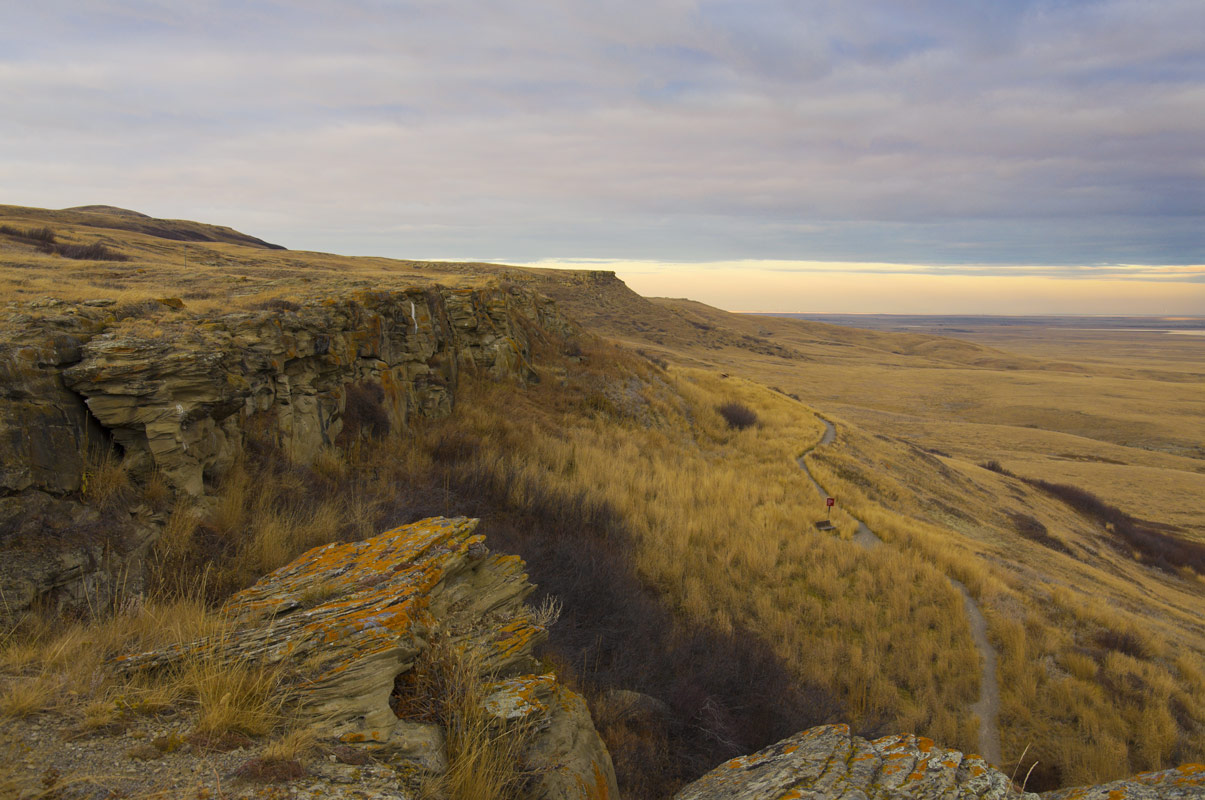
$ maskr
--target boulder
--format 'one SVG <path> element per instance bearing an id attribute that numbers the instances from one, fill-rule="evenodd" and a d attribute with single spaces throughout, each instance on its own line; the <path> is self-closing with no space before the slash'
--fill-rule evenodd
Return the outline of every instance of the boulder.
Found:
<path id="1" fill-rule="evenodd" d="M 1097 786 L 1070 788 L 1048 792 L 1041 795 L 1042 800 L 1200 800 L 1205 797 L 1205 764 L 1187 764 L 1177 768 L 1141 774 L 1134 777 Z"/>
<path id="2" fill-rule="evenodd" d="M 524 675 L 494 684 L 484 702 L 487 712 L 504 722 L 521 721 L 533 726 L 535 732 L 526 754 L 527 768 L 538 775 L 527 797 L 531 800 L 606 800 L 619 797 L 612 761 L 595 728 L 584 698 L 559 684 L 553 675 Z"/>
<path id="3" fill-rule="evenodd" d="M 1037 794 L 1018 790 L 1007 776 L 989 766 L 981 757 L 936 746 L 931 740 L 909 734 L 893 735 L 871 741 L 852 735 L 846 725 L 828 725 L 809 729 L 749 756 L 733 758 L 681 790 L 673 800 L 927 800 L 1165 800 L 1198 800 L 1205 797 L 1205 766 L 1191 764 L 1098 786 L 1066 789 Z"/>
<path id="4" fill-rule="evenodd" d="M 895 735 L 871 741 L 852 735 L 845 724 L 815 727 L 783 740 L 752 755 L 735 758 L 710 771 L 675 795 L 675 800 L 781 800 L 788 798 L 815 800 L 952 800 L 1008 800 L 1015 798 L 1038 800 L 1038 795 L 1016 791 L 1007 776 L 993 769 L 981 758 L 942 748 L 925 738 L 908 735 Z"/>
<path id="5" fill-rule="evenodd" d="M 486 688 L 485 710 L 501 722 L 529 725 L 533 734 L 526 754 L 527 766 L 537 776 L 531 800 L 598 800 L 617 797 L 612 762 L 592 723 L 584 699 L 559 684 L 553 675 L 536 675 L 532 648 L 546 633 L 523 600 L 532 590 L 519 557 L 490 554 L 476 528 L 478 520 L 465 518 L 432 518 L 400 527 L 361 542 L 328 544 L 310 551 L 231 598 L 224 608 L 229 627 L 220 635 L 168 649 L 127 656 L 117 664 L 125 672 L 163 668 L 187 659 L 205 659 L 217 665 L 264 665 L 282 668 L 284 690 L 296 701 L 302 718 L 319 736 L 405 758 L 424 770 L 438 772 L 446 768 L 442 730 L 428 722 L 398 718 L 391 703 L 398 676 L 410 670 L 437 630 L 445 646 L 468 654 Z"/>

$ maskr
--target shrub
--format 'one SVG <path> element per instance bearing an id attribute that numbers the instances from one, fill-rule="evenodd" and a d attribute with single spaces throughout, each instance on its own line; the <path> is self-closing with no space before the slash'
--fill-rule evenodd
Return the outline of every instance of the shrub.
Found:
<path id="1" fill-rule="evenodd" d="M 339 437 L 346 443 L 350 443 L 366 434 L 373 439 L 381 439 L 390 432 L 390 421 L 384 405 L 385 395 L 383 387 L 378 383 L 366 381 L 349 384 L 346 388 L 346 398 L 343 416 L 343 429 Z"/>
<path id="2" fill-rule="evenodd" d="M 301 309 L 300 304 L 284 298 L 270 298 L 254 304 L 250 307 L 261 310 L 281 312 L 295 312 Z"/>
<path id="3" fill-rule="evenodd" d="M 729 402 L 719 406 L 717 410 L 732 429 L 741 430 L 748 428 L 756 424 L 758 420 L 757 413 L 743 404 L 736 402 Z"/>
<path id="4" fill-rule="evenodd" d="M 1150 653 L 1147 644 L 1134 631 L 1122 631 L 1106 629 L 1099 632 L 1095 637 L 1096 644 L 1105 649 L 1113 650 L 1138 659 L 1149 659 Z"/>
<path id="5" fill-rule="evenodd" d="M 649 353 L 642 349 L 637 349 L 636 353 L 646 359 L 661 370 L 667 370 L 669 365 L 666 359 L 658 355 Z"/>
<path id="6" fill-rule="evenodd" d="M 54 231 L 48 227 L 25 229 L 19 229 L 8 225 L 0 226 L 0 233 L 20 239 L 30 243 L 40 243 L 43 245 L 53 245 L 56 241 L 56 235 Z"/>
<path id="7" fill-rule="evenodd" d="M 258 757 L 249 760 L 235 770 L 233 776 L 245 781 L 259 783 L 285 782 L 306 777 L 308 773 L 300 762 L 294 759 L 285 759 Z"/>
<path id="8" fill-rule="evenodd" d="M 1178 574 L 1181 567 L 1186 567 L 1201 575 L 1205 575 L 1205 545 L 1176 537 L 1155 529 L 1155 525 L 1132 517 L 1116 507 L 1108 504 L 1090 492 L 1078 487 L 1035 479 L 1024 478 L 1025 482 L 1060 500 L 1073 509 L 1096 521 L 1139 553 L 1152 565 L 1171 574 Z"/>
<path id="9" fill-rule="evenodd" d="M 1012 521 L 1017 532 L 1024 537 L 1056 551 L 1070 554 L 1070 551 L 1063 542 L 1049 534 L 1046 526 L 1033 516 L 1017 512 L 1006 512 Z"/>
<path id="10" fill-rule="evenodd" d="M 54 253 L 70 259 L 83 260 L 116 261 L 129 261 L 129 256 L 109 248 L 100 242 L 94 242 L 87 245 L 54 245 L 52 249 Z"/>

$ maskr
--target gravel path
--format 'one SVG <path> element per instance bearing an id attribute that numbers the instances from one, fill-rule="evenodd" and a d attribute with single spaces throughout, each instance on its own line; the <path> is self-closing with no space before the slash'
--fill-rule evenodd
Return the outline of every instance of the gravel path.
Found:
<path id="1" fill-rule="evenodd" d="M 961 593 L 969 620 L 972 638 L 979 652 L 982 670 L 980 697 L 970 708 L 979 718 L 979 747 L 985 760 L 998 766 L 1001 761 L 1001 748 L 998 724 L 1000 697 L 997 675 L 997 655 L 988 638 L 986 621 L 981 611 L 964 584 L 948 576 L 949 582 Z M 853 538 L 854 542 L 867 549 L 872 549 L 883 544 L 882 540 L 860 520 L 856 520 L 858 526 Z M 819 494 L 823 497 L 829 496 L 808 469 L 805 458 L 809 450 L 798 457 L 797 462 Z M 821 417 L 826 429 L 818 446 L 828 445 L 836 439 L 836 426 Z"/>

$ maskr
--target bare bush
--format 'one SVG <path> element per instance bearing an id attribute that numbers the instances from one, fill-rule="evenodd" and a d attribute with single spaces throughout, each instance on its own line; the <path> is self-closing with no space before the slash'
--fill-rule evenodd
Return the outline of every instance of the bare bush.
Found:
<path id="1" fill-rule="evenodd" d="M 343 430 L 339 437 L 349 443 L 365 435 L 373 439 L 381 439 L 390 432 L 390 421 L 384 405 L 385 397 L 384 389 L 379 383 L 367 381 L 349 384 L 346 388 L 346 398 L 343 416 Z"/>
<path id="2" fill-rule="evenodd" d="M 719 406 L 717 410 L 732 429 L 741 430 L 751 427 L 757 423 L 758 419 L 756 412 L 744 404 L 736 402 L 729 402 Z"/>

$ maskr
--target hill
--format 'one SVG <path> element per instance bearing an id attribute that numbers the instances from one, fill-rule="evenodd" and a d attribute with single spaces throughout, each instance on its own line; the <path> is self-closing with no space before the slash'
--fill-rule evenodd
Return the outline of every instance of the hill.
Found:
<path id="1" fill-rule="evenodd" d="M 58 210 L 33 209 L 0 205 L 0 217 L 31 225 L 56 226 L 76 226 L 106 230 L 133 232 L 173 241 L 190 242 L 229 243 L 274 250 L 284 250 L 282 246 L 269 243 L 226 227 L 181 220 L 159 219 L 137 212 L 106 205 L 90 205 Z"/>
<path id="2" fill-rule="evenodd" d="M 1205 632 L 1198 544 L 1205 541 L 1200 365 L 1180 342 L 1163 342 L 1160 358 L 1074 342 L 1044 330 L 997 346 L 939 336 L 860 330 L 817 322 L 732 314 L 691 301 L 641 298 L 610 273 L 523 269 L 493 264 L 402 261 L 269 249 L 257 241 L 173 239 L 153 234 L 136 212 L 46 211 L 0 206 L 0 244 L 5 450 L 0 528 L 7 570 L 36 561 L 39 579 L 21 578 L 28 603 L 112 609 L 125 621 L 134 582 L 153 603 L 185 595 L 216 604 L 316 543 L 356 539 L 427 516 L 477 515 L 493 550 L 521 554 L 541 592 L 564 607 L 542 658 L 587 698 L 628 797 L 663 797 L 716 764 L 822 722 L 850 722 L 858 735 L 916 732 L 971 753 L 987 745 L 976 709 L 995 681 L 1000 768 L 1031 774 L 1031 789 L 1098 782 L 1205 757 Z M 29 615 L 5 642 L 3 714 L 113 715 L 134 688 L 99 678 L 74 710 L 47 695 L 74 660 L 61 656 L 98 635 Z M 101 246 L 125 260 L 74 257 L 44 248 L 47 227 L 58 245 Z"/>

